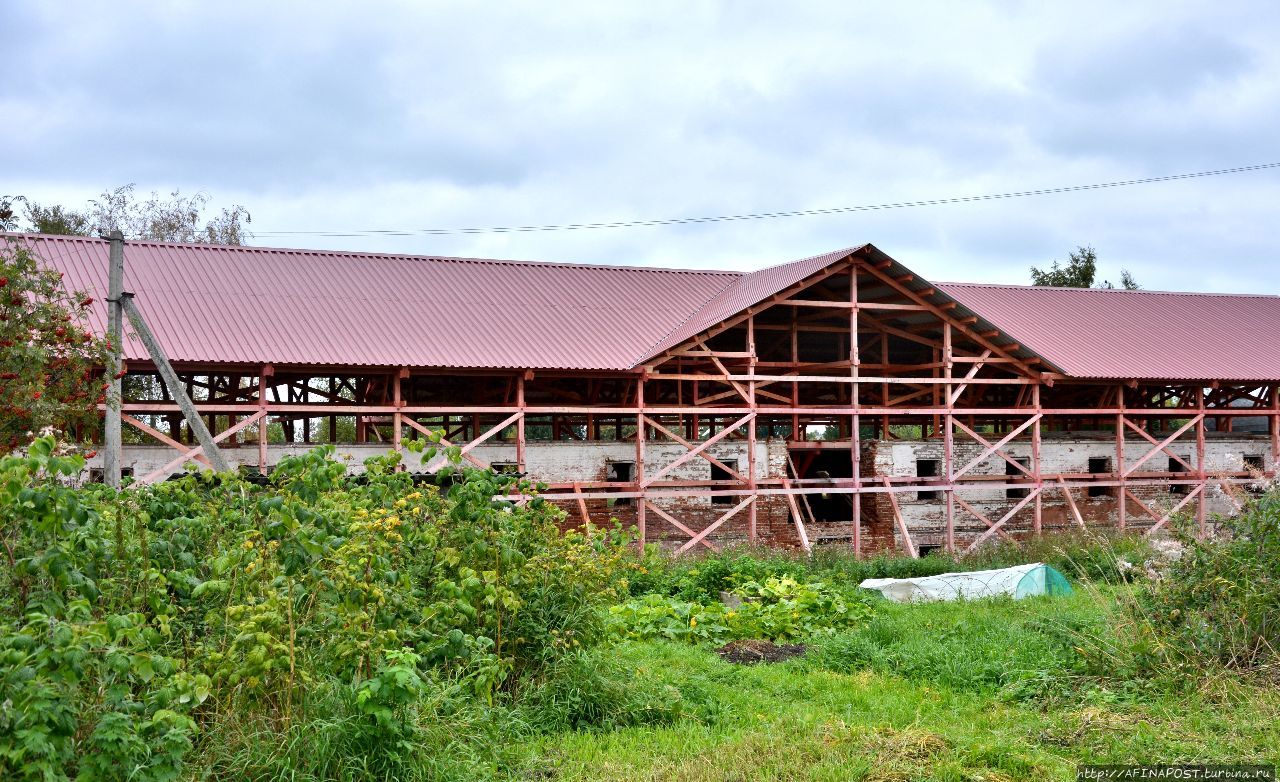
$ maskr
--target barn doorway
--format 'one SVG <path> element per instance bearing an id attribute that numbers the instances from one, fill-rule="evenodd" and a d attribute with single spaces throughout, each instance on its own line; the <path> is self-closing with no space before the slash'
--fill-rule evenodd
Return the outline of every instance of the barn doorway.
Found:
<path id="1" fill-rule="evenodd" d="M 852 477 L 851 455 L 847 449 L 820 449 L 796 448 L 789 452 L 797 477 L 808 480 L 829 480 L 848 479 Z M 815 492 L 804 495 L 807 500 L 814 522 L 851 522 L 853 518 L 853 495 L 848 493 Z M 805 489 L 822 489 L 823 483 L 805 483 Z"/>

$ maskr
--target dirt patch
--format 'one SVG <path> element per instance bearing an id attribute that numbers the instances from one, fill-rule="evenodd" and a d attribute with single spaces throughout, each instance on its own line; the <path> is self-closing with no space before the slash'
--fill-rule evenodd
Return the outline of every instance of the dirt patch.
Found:
<path id="1" fill-rule="evenodd" d="M 718 649 L 717 654 L 727 662 L 738 664 L 754 664 L 762 662 L 778 662 L 803 655 L 807 650 L 803 644 L 781 645 L 762 640 L 740 640 L 731 642 Z"/>

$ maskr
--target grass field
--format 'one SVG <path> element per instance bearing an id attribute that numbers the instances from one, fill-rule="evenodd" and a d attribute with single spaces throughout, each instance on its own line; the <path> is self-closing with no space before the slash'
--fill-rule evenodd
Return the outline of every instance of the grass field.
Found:
<path id="1" fill-rule="evenodd" d="M 686 715 L 674 724 L 555 734 L 529 742 L 514 778 L 577 780 L 975 780 L 1074 779 L 1076 763 L 1280 762 L 1280 691 L 1229 677 L 1192 689 L 1167 690 L 1157 686 L 1123 686 L 1078 672 L 1078 652 L 1070 647 L 1071 630 L 1106 620 L 1115 593 L 1090 589 L 1070 597 L 885 607 L 867 626 L 817 641 L 805 657 L 777 664 L 743 666 L 722 662 L 711 649 L 669 642 L 630 643 L 616 653 L 638 677 L 658 677 L 679 693 Z"/>
<path id="2" fill-rule="evenodd" d="M 83 457 L 41 437 L 24 454 L 0 458 L 0 673 L 0 780 L 58 782 L 210 780 L 460 782 L 555 780 L 968 780 L 1072 779 L 1079 763 L 1280 762 L 1280 491 L 1258 498 L 1212 542 L 1180 534 L 1181 558 L 1169 561 L 1136 536 L 1075 533 L 984 547 L 976 556 L 858 559 L 835 547 L 814 554 L 747 548 L 674 559 L 616 529 L 561 530 L 561 512 L 538 498 L 520 506 L 495 501 L 521 479 L 469 467 L 444 489 L 419 486 L 389 458 L 371 460 L 359 481 L 324 447 L 283 461 L 266 486 L 229 476 L 195 476 L 123 493 L 64 480 L 83 471 Z M 1076 586 L 1072 595 L 903 605 L 857 587 L 867 577 L 910 577 L 1039 561 L 1058 567 Z M 761 649 L 804 652 L 782 662 L 741 665 L 716 655 L 729 642 L 740 660 Z"/>

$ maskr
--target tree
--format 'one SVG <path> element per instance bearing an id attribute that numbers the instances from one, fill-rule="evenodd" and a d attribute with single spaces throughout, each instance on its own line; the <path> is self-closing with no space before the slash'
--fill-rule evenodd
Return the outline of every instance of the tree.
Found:
<path id="1" fill-rule="evenodd" d="M 100 372 L 110 356 L 108 342 L 93 335 L 83 317 L 94 300 L 84 295 L 67 293 L 60 273 L 38 263 L 34 255 L 16 239 L 0 240 L 0 454 L 24 445 L 48 427 L 68 432 L 95 427 L 99 416 L 97 406 L 104 398 Z"/>
<path id="2" fill-rule="evenodd" d="M 211 198 L 204 192 L 185 197 L 176 189 L 165 199 L 153 192 L 145 199 L 137 195 L 133 183 L 103 193 L 80 210 L 58 205 L 46 206 L 20 196 L 0 198 L 0 229 L 50 234 L 93 236 L 104 235 L 118 229 L 129 239 L 140 240 L 231 245 L 243 245 L 253 237 L 248 228 L 252 218 L 248 210 L 240 205 L 231 206 L 208 218 L 204 214 Z M 17 215 L 17 204 L 23 205 L 25 222 Z"/>
<path id="3" fill-rule="evenodd" d="M 1048 269 L 1041 269 L 1034 266 L 1030 268 L 1033 285 L 1038 286 L 1085 288 L 1096 287 L 1114 290 L 1114 285 L 1106 279 L 1095 286 L 1097 270 L 1097 256 L 1093 246 L 1081 246 L 1069 253 L 1069 260 L 1065 267 L 1055 260 Z M 1121 269 L 1121 288 L 1128 290 L 1141 289 L 1127 269 Z"/>

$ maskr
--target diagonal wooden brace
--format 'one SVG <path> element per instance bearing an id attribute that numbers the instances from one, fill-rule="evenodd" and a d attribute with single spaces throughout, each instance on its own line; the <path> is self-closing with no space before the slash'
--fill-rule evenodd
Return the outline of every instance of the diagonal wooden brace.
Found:
<path id="1" fill-rule="evenodd" d="M 186 445 L 170 437 L 132 416 L 127 414 L 122 414 L 121 419 L 148 435 L 166 445 L 185 454 L 192 450 Z M 211 466 L 208 458 L 201 452 L 192 457 L 204 465 Z"/>
<path id="2" fill-rule="evenodd" d="M 1191 471 L 1195 471 L 1192 467 L 1175 455 L 1167 451 L 1167 447 L 1179 437 L 1195 426 L 1203 419 L 1204 414 L 1196 415 L 1171 435 L 1158 443 L 1146 433 L 1136 427 L 1129 425 L 1156 445 L 1123 473 L 1123 477 L 1127 477 L 1160 452 L 1168 454 L 1184 464 Z"/>
<path id="3" fill-rule="evenodd" d="M 749 413 L 728 426 L 720 432 L 701 443 L 695 448 L 687 452 L 641 483 L 641 488 L 647 487 L 687 461 L 698 456 L 709 447 L 723 439 L 749 422 L 753 422 L 755 418 L 755 413 Z"/>
<path id="4" fill-rule="evenodd" d="M 1194 498 L 1201 494 L 1204 488 L 1203 484 L 1197 486 L 1191 491 L 1178 503 L 1152 526 L 1144 532 L 1144 536 L 1149 536 L 1165 525 L 1168 521 L 1184 507 Z"/>
<path id="5" fill-rule="evenodd" d="M 172 470 L 185 462 L 197 459 L 204 451 L 205 446 L 201 445 L 184 453 L 140 479 L 138 483 L 142 485 L 153 483 L 165 476 Z M 233 435 L 267 416 L 269 412 L 261 410 L 211 438 L 213 443 L 217 443 Z"/>
<path id="6" fill-rule="evenodd" d="M 957 479 L 984 461 L 993 454 L 997 455 L 1027 475 L 1034 477 L 1032 472 L 1026 467 L 1009 457 L 1000 450 L 1017 436 L 1042 418 L 1042 414 L 1037 413 L 1011 431 L 994 445 L 953 417 L 952 423 L 977 441 L 985 446 L 985 450 L 977 457 L 953 474 L 952 480 Z"/>
<path id="7" fill-rule="evenodd" d="M 1030 490 L 1027 496 L 1020 501 L 1003 516 L 990 528 L 975 539 L 966 550 L 966 553 L 971 552 L 993 535 L 998 533 L 1005 524 L 1036 497 L 1043 490 L 1039 487 Z"/>
<path id="8" fill-rule="evenodd" d="M 709 534 L 717 529 L 735 515 L 742 510 L 755 501 L 755 495 L 748 495 L 745 499 L 721 516 L 714 522 L 700 532 L 696 534 L 693 538 L 677 549 L 676 554 L 683 553 L 704 540 Z"/>
<path id="9" fill-rule="evenodd" d="M 645 507 L 656 514 L 681 531 L 688 535 L 693 539 L 699 537 L 697 533 L 674 517 L 648 500 L 644 500 Z M 712 542 L 701 537 L 698 541 L 704 546 L 718 553 L 721 549 Z"/>
<path id="10" fill-rule="evenodd" d="M 688 449 L 695 449 L 695 445 L 681 437 L 646 415 L 642 417 L 647 424 Z M 728 473 L 740 482 L 748 482 L 739 472 L 707 453 L 703 452 L 699 456 Z"/>

